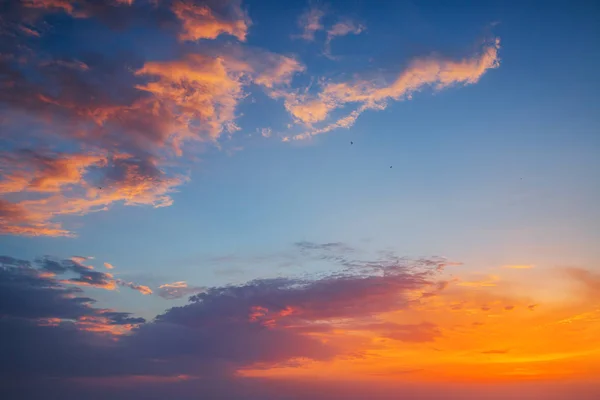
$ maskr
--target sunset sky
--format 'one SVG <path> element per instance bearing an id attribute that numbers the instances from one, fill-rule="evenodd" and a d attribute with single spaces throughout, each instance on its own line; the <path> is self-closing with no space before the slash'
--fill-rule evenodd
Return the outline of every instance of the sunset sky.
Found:
<path id="1" fill-rule="evenodd" d="M 593 1 L 411 1 L 357 0 L 0 0 L 0 397 L 8 399 L 399 399 L 591 400 L 600 398 L 600 81 L 600 3 Z"/>

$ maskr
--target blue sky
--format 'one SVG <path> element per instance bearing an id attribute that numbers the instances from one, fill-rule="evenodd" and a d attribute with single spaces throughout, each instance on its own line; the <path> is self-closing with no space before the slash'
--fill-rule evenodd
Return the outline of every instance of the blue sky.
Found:
<path id="1" fill-rule="evenodd" d="M 331 3 L 330 21 L 342 12 L 367 24 L 366 33 L 340 38 L 332 50 L 360 63 L 328 60 L 319 53 L 320 43 L 295 40 L 284 33 L 306 6 L 303 1 L 290 4 L 250 2 L 247 9 L 255 23 L 249 33 L 248 45 L 303 55 L 309 72 L 317 76 L 336 76 L 373 69 L 396 71 L 408 58 L 436 52 L 463 57 L 490 32 L 502 39 L 500 68 L 488 72 L 477 84 L 432 93 L 427 89 L 409 101 L 392 102 L 385 111 L 366 111 L 351 129 L 335 131 L 304 144 L 291 144 L 263 138 L 255 130 L 269 125 L 284 129 L 289 120 L 280 104 L 259 93 L 251 93 L 238 108 L 244 128 L 222 142 L 222 151 L 207 145 L 190 168 L 192 180 L 179 188 L 172 207 L 160 209 L 115 206 L 109 211 L 69 219 L 79 226 L 76 238 L 36 238 L 4 237 L 3 248 L 24 257 L 49 253 L 67 256 L 78 252 L 105 258 L 128 269 L 158 272 L 175 260 L 238 253 L 271 253 L 302 239 L 359 241 L 369 239 L 412 255 L 439 254 L 463 258 L 473 254 L 473 247 L 485 249 L 476 261 L 491 257 L 508 258 L 507 245 L 516 258 L 534 256 L 519 247 L 554 245 L 568 237 L 572 247 L 564 261 L 587 254 L 594 259 L 599 217 L 595 201 L 598 197 L 598 119 L 594 113 L 598 83 L 594 77 L 599 61 L 594 51 L 599 41 L 589 5 L 575 4 L 566 13 L 563 6 L 500 7 L 466 4 L 456 7 L 379 4 L 375 7 L 360 1 L 348 10 L 346 3 Z M 212 270 L 199 263 L 185 270 L 198 282 L 217 282 Z M 96 40 L 94 45 L 106 52 L 109 44 Z M 87 42 L 85 30 L 82 36 L 66 36 L 73 40 Z M 153 52 L 153 45 L 142 52 Z"/>
<path id="2" fill-rule="evenodd" d="M 8 140 L 3 148 L 2 179 L 7 182 L 17 168 L 11 156 L 21 149 L 43 151 L 50 157 L 109 151 L 108 158 L 85 165 L 85 178 L 62 185 L 53 194 L 67 202 L 55 209 L 43 208 L 43 224 L 59 223 L 71 236 L 15 233 L 7 216 L 0 242 L 0 253 L 28 261 L 47 254 L 64 260 L 73 256 L 95 257 L 87 263 L 102 271 L 104 261 L 115 265 L 114 276 L 156 289 L 162 284 L 179 281 L 198 287 L 215 287 L 258 279 L 336 271 L 339 266 L 295 258 L 295 242 L 346 243 L 371 256 L 385 250 L 411 257 L 441 256 L 463 263 L 462 274 L 485 274 L 504 265 L 525 264 L 545 268 L 596 268 L 600 253 L 600 181 L 599 52 L 598 5 L 593 2 L 440 2 L 332 1 L 324 2 L 248 0 L 205 4 L 228 25 L 220 34 L 201 33 L 195 40 L 182 39 L 188 22 L 201 31 L 209 21 L 144 14 L 144 1 L 81 13 L 48 6 L 2 6 L 7 17 L 3 35 L 23 25 L 38 31 L 38 36 L 18 33 L 18 45 L 3 43 L 0 54 L 15 56 L 5 63 L 22 74 L 26 87 L 53 98 L 52 106 L 33 106 L 14 91 L 0 97 L 0 128 Z M 215 122 L 191 111 L 193 135 L 183 138 L 181 155 L 171 151 L 173 132 L 163 142 L 138 138 L 125 123 L 100 137 L 61 133 L 76 126 L 95 133 L 111 125 L 76 119 L 96 106 L 84 104 L 85 86 L 72 87 L 60 77 L 50 82 L 39 65 L 80 61 L 90 65 L 77 71 L 109 106 L 124 107 L 144 90 L 167 104 L 166 91 L 172 84 L 192 98 L 202 92 L 202 86 L 190 88 L 183 82 L 168 81 L 190 54 L 250 63 L 252 71 L 228 69 L 229 78 L 241 85 L 232 106 L 233 118 L 219 120 L 216 130 L 202 127 Z M 357 108 L 356 103 L 340 99 L 324 119 L 314 123 L 294 117 L 283 101 L 304 105 L 324 92 L 328 84 L 366 82 L 369 90 L 391 83 L 417 60 L 476 60 L 488 49 L 493 49 L 497 64 L 477 73 L 472 82 L 456 78 L 445 88 L 428 81 L 409 96 L 386 97 L 384 109 L 365 109 L 351 126 L 296 140 L 298 134 L 316 130 Z M 112 183 L 129 191 L 116 154 L 123 151 L 128 163 L 160 169 L 161 181 L 185 175 L 186 180 L 169 186 L 170 205 L 156 208 L 154 189 L 139 189 L 140 205 L 125 205 L 124 196 L 101 204 L 105 211 L 87 210 L 56 216 L 80 189 Z M 172 306 L 186 303 L 186 297 L 171 301 L 122 289 L 117 296 L 101 288 L 85 288 L 101 307 L 125 309 L 149 319 Z M 2 199 L 16 205 L 42 194 L 23 188 L 21 192 L 2 192 Z M 307 32 L 304 17 L 313 10 L 323 13 L 311 39 L 298 37 Z M 327 31 L 341 21 L 359 31 L 328 37 Z M 297 69 L 281 77 L 272 72 L 286 62 L 297 62 Z M 169 111 L 175 121 L 186 100 Z M 31 64 L 13 62 L 19 56 L 37 60 Z M 128 19 L 127 6 L 144 17 Z M 143 87 L 148 76 L 161 86 Z M 237 24 L 245 14 L 244 37 Z M 86 2 L 76 3 L 76 10 L 87 10 Z M 147 127 L 166 121 L 156 118 Z M 119 114 L 110 124 L 127 118 Z M 90 191 L 81 198 L 91 203 Z M 228 133 L 229 122 L 238 126 Z"/>

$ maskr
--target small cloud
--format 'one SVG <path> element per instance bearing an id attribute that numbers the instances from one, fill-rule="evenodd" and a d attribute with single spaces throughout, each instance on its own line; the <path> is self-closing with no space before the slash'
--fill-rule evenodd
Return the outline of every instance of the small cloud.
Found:
<path id="1" fill-rule="evenodd" d="M 158 295 L 165 299 L 176 299 L 191 295 L 197 294 L 206 290 L 204 287 L 188 286 L 187 282 L 183 281 L 179 281 L 165 284 L 159 286 Z"/>
<path id="2" fill-rule="evenodd" d="M 141 293 L 144 295 L 149 295 L 153 293 L 153 292 L 148 286 L 140 285 L 136 284 L 132 282 L 128 282 L 118 279 L 117 278 L 116 282 L 119 286 L 128 287 Z"/>
<path id="3" fill-rule="evenodd" d="M 89 269 L 93 269 L 93 267 L 91 266 L 83 265 L 86 261 L 95 259 L 91 256 L 72 256 L 71 259 L 72 261 L 85 267 Z"/>
<path id="4" fill-rule="evenodd" d="M 271 137 L 272 133 L 272 132 L 271 128 L 262 128 L 260 131 L 262 137 L 267 138 Z"/>
<path id="5" fill-rule="evenodd" d="M 36 30 L 32 28 L 28 27 L 24 25 L 20 25 L 19 28 L 23 33 L 30 36 L 38 37 L 42 36 L 39 34 L 41 33 Z"/>
<path id="6" fill-rule="evenodd" d="M 513 310 L 516 307 L 513 305 L 507 305 L 509 306 L 505 306 L 504 309 L 504 310 L 509 311 Z"/>
<path id="7" fill-rule="evenodd" d="M 115 266 L 107 262 L 104 262 L 104 264 L 105 268 L 110 269 L 114 269 L 115 267 Z"/>
<path id="8" fill-rule="evenodd" d="M 364 31 L 366 28 L 364 25 L 356 23 L 357 22 L 347 18 L 340 21 L 331 27 L 327 32 L 327 37 L 325 43 L 325 55 L 330 56 L 331 48 L 331 42 L 334 38 L 348 35 L 352 34 L 357 35 Z"/>
<path id="9" fill-rule="evenodd" d="M 535 267 L 534 265 L 526 264 L 517 264 L 513 265 L 504 265 L 503 268 L 512 269 L 531 269 Z"/>
<path id="10" fill-rule="evenodd" d="M 172 5 L 172 11 L 182 23 L 182 31 L 178 38 L 183 41 L 196 41 L 200 39 L 214 39 L 223 34 L 231 35 L 244 42 L 251 22 L 237 0 L 222 0 L 214 3 L 219 5 L 219 10 L 212 9 L 206 5 L 180 0 L 175 0 Z"/>
<path id="11" fill-rule="evenodd" d="M 309 41 L 313 41 L 315 37 L 316 32 L 324 29 L 322 22 L 321 22 L 326 13 L 325 9 L 321 7 L 315 5 L 311 5 L 310 9 L 301 15 L 298 20 L 298 24 L 303 30 L 303 34 L 291 36 L 294 38 L 300 38 Z"/>

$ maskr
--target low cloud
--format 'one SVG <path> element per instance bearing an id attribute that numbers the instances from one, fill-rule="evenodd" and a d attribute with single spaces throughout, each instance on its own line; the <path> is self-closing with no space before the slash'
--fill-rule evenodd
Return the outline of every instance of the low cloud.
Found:
<path id="1" fill-rule="evenodd" d="M 351 265 L 338 258 L 327 259 L 342 269 L 328 275 L 259 279 L 241 284 L 207 288 L 191 297 L 185 305 L 170 308 L 149 322 L 125 312 L 98 308 L 93 299 L 84 295 L 84 290 L 56 278 L 70 273 L 82 277 L 97 271 L 81 264 L 87 257 L 64 260 L 44 257 L 32 262 L 7 256 L 0 257 L 0 324 L 5 339 L 0 343 L 0 358 L 17 362 L 0 364 L 0 376 L 13 382 L 51 381 L 53 386 L 84 381 L 88 391 L 91 384 L 139 387 L 164 382 L 178 383 L 222 380 L 231 384 L 241 384 L 249 373 L 288 371 L 318 373 L 319 369 L 311 371 L 311 366 L 327 368 L 344 364 L 350 373 L 362 371 L 360 376 L 395 375 L 411 371 L 418 375 L 441 372 L 437 357 L 451 360 L 464 359 L 465 339 L 473 340 L 471 353 L 477 368 L 496 374 L 512 370 L 513 366 L 489 365 L 489 357 L 509 353 L 519 358 L 520 352 L 504 344 L 485 341 L 485 332 L 495 332 L 508 321 L 524 328 L 528 319 L 514 319 L 531 315 L 523 302 L 524 316 L 518 312 L 494 314 L 485 324 L 477 321 L 482 309 L 499 311 L 508 304 L 516 304 L 499 295 L 450 286 L 439 275 L 445 264 L 439 259 L 410 260 L 384 252 L 378 260 L 360 260 L 355 249 Z M 560 335 L 584 332 L 568 328 L 575 322 L 581 328 L 597 319 L 597 312 L 580 313 L 562 321 L 548 315 L 541 325 L 538 315 L 533 321 L 539 329 L 561 330 Z M 342 258 L 345 244 L 301 242 L 295 247 L 309 258 L 335 253 Z M 575 269 L 571 277 L 574 282 L 585 282 L 594 287 L 593 273 Z M 419 350 L 427 353 L 433 360 L 402 358 Z M 184 281 L 162 285 L 167 289 L 190 289 Z M 206 386 L 195 386 L 195 395 L 212 396 Z M 447 305 L 455 304 L 458 298 L 463 306 L 448 315 Z M 388 367 L 372 369 L 375 362 Z M 523 335 L 523 329 L 506 334 Z M 433 342 L 438 350 L 428 354 Z M 468 337 L 472 329 L 477 329 L 476 336 Z M 435 287 L 436 296 L 426 296 Z M 492 317 L 505 319 L 496 324 Z M 526 347 L 526 341 L 514 343 Z"/>
<path id="2" fill-rule="evenodd" d="M 13 377 L 91 377 L 141 375 L 170 376 L 188 374 L 193 376 L 201 371 L 230 377 L 239 367 L 261 363 L 279 363 L 300 357 L 326 361 L 345 351 L 333 343 L 324 343 L 310 334 L 323 332 L 316 322 L 327 320 L 332 328 L 339 320 L 356 320 L 355 329 L 369 329 L 360 321 L 366 317 L 391 310 L 407 309 L 411 306 L 410 292 L 428 285 L 437 273 L 437 269 L 408 264 L 392 268 L 384 265 L 370 273 L 356 271 L 311 279 L 297 278 L 259 279 L 241 285 L 208 288 L 192 296 L 186 305 L 172 308 L 148 322 L 125 313 L 93 308 L 94 299 L 80 297 L 81 289 L 67 285 L 67 281 L 44 276 L 48 271 L 57 274 L 75 273 L 79 275 L 73 282 L 83 281 L 102 286 L 109 275 L 95 271 L 72 260 L 60 260 L 49 257 L 38 258 L 34 263 L 2 256 L 0 274 L 2 314 L 7 317 L 0 322 L 9 339 L 18 336 L 31 338 L 42 337 L 31 350 L 0 345 L 0 355 L 14 359 L 26 357 L 28 361 L 9 371 Z M 435 327 L 426 323 L 418 325 L 382 325 L 377 327 L 396 340 L 411 341 L 430 341 L 435 334 Z M 165 290 L 191 290 L 184 281 L 161 286 Z M 62 354 L 59 368 L 49 361 L 58 354 Z M 52 351 L 43 351 L 44 346 L 52 346 Z M 3 365 L 3 374 L 8 372 L 7 365 Z M 129 284 L 116 279 L 116 284 Z"/>

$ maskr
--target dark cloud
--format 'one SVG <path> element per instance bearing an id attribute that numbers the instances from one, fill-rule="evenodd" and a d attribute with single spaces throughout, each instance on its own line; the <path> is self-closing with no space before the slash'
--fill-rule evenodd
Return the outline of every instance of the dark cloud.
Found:
<path id="1" fill-rule="evenodd" d="M 21 363 L 16 369 L 3 365 L 3 376 L 25 377 L 90 377 L 144 375 L 168 377 L 186 374 L 194 376 L 207 374 L 229 376 L 243 366 L 278 364 L 299 358 L 326 360 L 346 352 L 333 342 L 324 343 L 309 334 L 328 331 L 315 322 L 348 319 L 358 321 L 373 314 L 410 307 L 411 302 L 407 295 L 428 285 L 438 271 L 434 268 L 424 269 L 417 265 L 389 268 L 382 266 L 373 273 L 345 273 L 311 279 L 284 278 L 255 280 L 242 285 L 210 288 L 191 297 L 188 304 L 170 309 L 148 323 L 127 313 L 92 308 L 93 300 L 81 296 L 81 289 L 64 285 L 70 281 L 54 279 L 53 273 L 79 274 L 75 281 L 101 283 L 105 276 L 83 264 L 85 257 L 62 260 L 46 257 L 38 258 L 35 264 L 5 256 L 2 260 L 2 314 L 9 317 L 1 320 L 7 340 L 0 348 L 2 359 L 20 358 Z M 435 327 L 425 323 L 420 325 L 393 325 L 377 327 L 389 336 L 397 335 L 398 340 L 426 341 L 435 335 Z M 28 348 L 25 344 L 34 340 L 39 334 L 42 338 Z M 21 341 L 18 347 L 8 345 L 12 341 Z M 53 365 L 56 358 L 61 360 L 59 366 Z M 45 346 L 52 347 L 51 351 L 43 352 Z M 129 334 L 121 335 L 123 329 L 129 330 Z"/>
<path id="2" fill-rule="evenodd" d="M 45 276 L 41 270 L 33 268 L 30 262 L 9 257 L 3 256 L 0 260 L 0 315 L 7 317 L 32 319 L 45 318 L 57 318 L 76 319 L 90 313 L 90 304 L 94 303 L 93 299 L 81 296 L 81 289 L 74 287 L 64 287 L 51 277 Z"/>
<path id="3" fill-rule="evenodd" d="M 36 259 L 36 263 L 40 266 L 42 270 L 57 274 L 61 274 L 69 272 L 77 275 L 78 276 L 61 281 L 64 283 L 110 289 L 115 289 L 115 283 L 112 274 L 93 270 L 92 266 L 87 266 L 83 264 L 75 257 L 72 259 L 60 260 L 47 256 Z"/>

